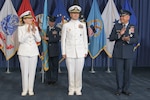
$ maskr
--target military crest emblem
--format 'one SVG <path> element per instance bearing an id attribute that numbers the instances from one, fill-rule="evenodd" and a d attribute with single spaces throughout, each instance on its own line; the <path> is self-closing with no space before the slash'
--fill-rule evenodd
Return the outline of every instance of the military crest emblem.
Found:
<path id="1" fill-rule="evenodd" d="M 90 37 L 94 36 L 95 37 L 99 36 L 102 30 L 103 26 L 103 25 L 102 21 L 98 19 L 93 19 L 95 20 L 92 20 L 87 23 L 88 25 L 88 32 Z"/>

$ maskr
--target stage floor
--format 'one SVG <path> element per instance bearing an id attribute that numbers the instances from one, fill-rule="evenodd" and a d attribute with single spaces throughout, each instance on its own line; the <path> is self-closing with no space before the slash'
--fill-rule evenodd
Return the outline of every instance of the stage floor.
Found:
<path id="1" fill-rule="evenodd" d="M 150 96 L 150 68 L 148 67 L 146 68 L 133 68 L 132 82 L 131 83 L 130 89 L 133 94 L 130 96 L 123 95 L 123 94 L 119 96 L 114 95 L 114 91 L 116 90 L 115 73 L 115 71 L 113 71 L 113 69 L 111 73 L 107 73 L 105 72 L 105 68 L 97 69 L 95 74 L 91 74 L 88 69 L 84 69 L 83 74 L 83 89 L 82 91 L 83 95 L 81 96 L 75 96 L 77 95 L 72 96 L 68 96 L 67 94 L 68 86 L 68 82 L 67 73 L 66 69 L 62 69 L 62 73 L 59 73 L 59 81 L 54 85 L 48 85 L 44 83 L 41 82 L 41 74 L 39 70 L 37 70 L 34 89 L 35 95 L 33 96 L 27 96 L 23 97 L 19 94 L 21 94 L 21 74 L 19 69 L 13 69 L 10 74 L 6 74 L 4 69 L 0 69 L 0 100 L 149 100 Z"/>

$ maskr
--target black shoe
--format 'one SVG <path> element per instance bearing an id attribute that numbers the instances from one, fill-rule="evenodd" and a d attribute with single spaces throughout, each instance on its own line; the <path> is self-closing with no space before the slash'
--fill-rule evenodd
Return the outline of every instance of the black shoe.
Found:
<path id="1" fill-rule="evenodd" d="M 121 96 L 121 92 L 117 91 L 116 93 L 115 91 L 115 95 L 119 96 L 120 94 Z"/>
<path id="2" fill-rule="evenodd" d="M 48 81 L 47 84 L 50 85 L 53 83 L 50 81 Z"/>
<path id="3" fill-rule="evenodd" d="M 53 86 L 56 82 L 54 81 L 52 82 Z"/>
<path id="4" fill-rule="evenodd" d="M 128 96 L 132 95 L 132 93 L 130 92 L 123 91 L 122 93 Z"/>

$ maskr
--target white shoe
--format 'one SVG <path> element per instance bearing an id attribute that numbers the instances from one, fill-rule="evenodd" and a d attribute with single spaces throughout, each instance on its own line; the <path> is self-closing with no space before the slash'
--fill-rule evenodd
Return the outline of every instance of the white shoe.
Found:
<path id="1" fill-rule="evenodd" d="M 69 94 L 70 96 L 75 94 L 74 93 L 73 91 L 70 92 L 68 92 L 68 96 Z"/>
<path id="2" fill-rule="evenodd" d="M 33 90 L 32 92 L 31 90 L 29 93 L 30 96 L 33 96 L 34 94 Z"/>
<path id="3" fill-rule="evenodd" d="M 27 94 L 27 92 L 23 92 L 22 91 L 21 96 L 26 96 Z"/>
<path id="4" fill-rule="evenodd" d="M 76 92 L 76 95 L 82 95 L 82 92 L 78 91 L 80 92 Z"/>

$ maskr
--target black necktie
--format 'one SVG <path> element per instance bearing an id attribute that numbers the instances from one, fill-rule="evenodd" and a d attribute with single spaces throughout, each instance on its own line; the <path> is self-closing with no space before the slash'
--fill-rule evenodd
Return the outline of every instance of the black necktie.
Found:
<path id="1" fill-rule="evenodd" d="M 126 28 L 126 26 L 127 25 L 123 24 L 123 28 Z"/>

